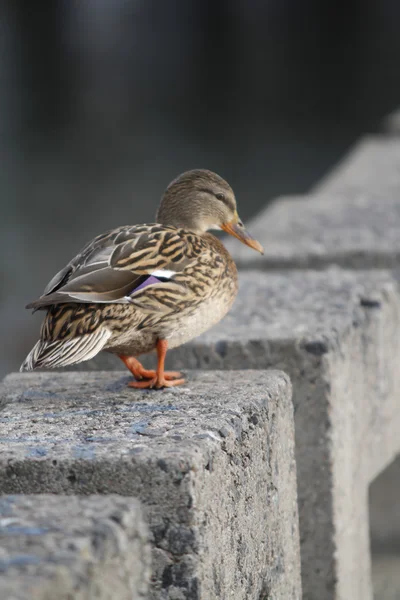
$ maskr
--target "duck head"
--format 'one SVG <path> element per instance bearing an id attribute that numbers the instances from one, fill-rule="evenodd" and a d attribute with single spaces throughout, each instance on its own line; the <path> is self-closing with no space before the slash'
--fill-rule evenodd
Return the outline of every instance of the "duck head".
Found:
<path id="1" fill-rule="evenodd" d="M 248 246 L 263 254 L 263 249 L 260 243 L 253 238 L 246 230 L 238 214 L 235 196 L 231 187 L 222 177 L 208 170 L 198 169 L 185 172 L 171 182 L 165 191 L 158 210 L 156 220 L 161 224 L 184 228 L 201 235 L 210 230 L 220 229 L 235 237 Z"/>

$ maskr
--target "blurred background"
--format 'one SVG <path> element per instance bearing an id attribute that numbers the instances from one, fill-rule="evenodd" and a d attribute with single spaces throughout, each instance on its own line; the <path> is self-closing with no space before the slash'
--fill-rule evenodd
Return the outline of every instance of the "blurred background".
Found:
<path id="1" fill-rule="evenodd" d="M 0 376 L 17 368 L 37 338 L 41 317 L 24 310 L 24 305 L 38 296 L 50 278 L 94 235 L 118 225 L 153 221 L 159 199 L 168 182 L 185 169 L 200 167 L 215 170 L 229 181 L 236 192 L 242 217 L 247 220 L 276 195 L 304 192 L 340 159 L 356 139 L 366 132 L 380 131 L 382 118 L 400 105 L 400 5 L 398 0 L 163 0 L 3 0 L 0 4 L 0 253 Z M 375 576 L 383 590 L 398 567 L 398 556 L 394 568 L 387 560 L 375 563 Z M 400 598 L 400 592 L 388 593 L 387 598 Z"/>
<path id="2" fill-rule="evenodd" d="M 304 192 L 335 163 L 361 134 L 379 129 L 382 117 L 400 104 L 400 45 L 398 0 L 263 0 L 43 0 L 39 2 L 10 0 L 0 4 L 0 196 L 1 200 L 0 245 L 3 258 L 0 268 L 0 374 L 17 369 L 37 337 L 41 317 L 24 310 L 25 303 L 39 296 L 48 280 L 95 234 L 119 225 L 153 221 L 159 198 L 169 181 L 186 169 L 197 167 L 213 169 L 229 180 L 236 192 L 242 217 L 247 220 L 276 195 Z"/>

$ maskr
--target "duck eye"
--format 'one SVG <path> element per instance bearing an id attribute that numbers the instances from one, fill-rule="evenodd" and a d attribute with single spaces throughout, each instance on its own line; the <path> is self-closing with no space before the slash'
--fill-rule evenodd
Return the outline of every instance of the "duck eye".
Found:
<path id="1" fill-rule="evenodd" d="M 222 201 L 225 200 L 225 195 L 222 193 L 219 193 L 215 194 L 215 195 L 217 199 Z"/>

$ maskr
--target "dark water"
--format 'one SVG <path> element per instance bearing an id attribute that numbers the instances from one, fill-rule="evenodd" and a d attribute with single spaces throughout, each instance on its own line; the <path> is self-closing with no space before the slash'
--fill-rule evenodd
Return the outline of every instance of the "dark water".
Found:
<path id="1" fill-rule="evenodd" d="M 10 1 L 0 5 L 0 187 L 1 201 L 0 246 L 3 258 L 0 265 L 1 373 L 17 368 L 37 336 L 40 318 L 24 310 L 24 303 L 38 296 L 49 279 L 92 235 L 118 225 L 152 220 L 160 195 L 169 181 L 182 171 L 194 167 L 211 168 L 227 178 L 236 191 L 242 218 L 247 219 L 277 194 L 303 193 L 333 164 L 362 133 L 378 129 L 381 118 L 397 106 L 399 99 L 400 38 L 398 31 L 400 8 L 397 0 L 338 0 L 325 3 L 316 0 L 224 1 L 83 0 L 28 2 Z"/>

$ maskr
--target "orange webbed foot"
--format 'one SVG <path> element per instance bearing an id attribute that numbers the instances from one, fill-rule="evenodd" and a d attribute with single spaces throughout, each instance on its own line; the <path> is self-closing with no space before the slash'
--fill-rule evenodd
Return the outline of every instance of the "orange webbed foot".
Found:
<path id="1" fill-rule="evenodd" d="M 135 378 L 139 380 L 146 379 L 153 379 L 157 376 L 157 372 L 154 370 L 143 369 L 137 374 L 135 374 Z M 178 379 L 182 377 L 182 373 L 175 371 L 167 371 L 163 373 L 166 380 L 171 380 Z"/>
<path id="2" fill-rule="evenodd" d="M 137 389 L 160 389 L 166 387 L 172 387 L 176 386 L 181 385 L 185 383 L 185 379 L 167 379 L 166 377 L 162 378 L 156 376 L 151 379 L 148 379 L 140 381 L 132 381 L 128 383 L 128 386 Z"/>
<path id="3" fill-rule="evenodd" d="M 167 340 L 159 340 L 156 345 L 158 360 L 157 370 L 151 370 L 145 369 L 139 361 L 134 357 L 122 355 L 119 356 L 126 366 L 135 377 L 136 381 L 129 382 L 128 386 L 137 389 L 150 389 L 154 388 L 159 389 L 165 387 L 172 387 L 181 385 L 186 381 L 182 377 L 182 373 L 175 371 L 164 371 L 164 365 L 168 344 Z"/>

